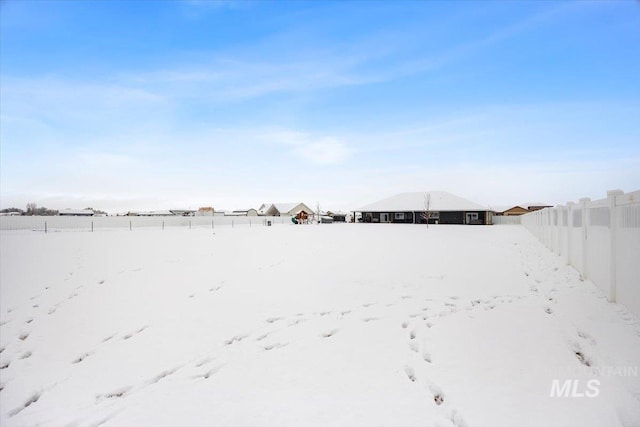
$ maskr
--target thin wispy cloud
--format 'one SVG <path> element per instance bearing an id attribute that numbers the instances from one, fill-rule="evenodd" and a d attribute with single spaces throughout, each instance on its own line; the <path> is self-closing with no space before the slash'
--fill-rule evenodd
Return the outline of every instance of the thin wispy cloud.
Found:
<path id="1" fill-rule="evenodd" d="M 265 137 L 267 140 L 284 145 L 289 148 L 289 152 L 298 158 L 319 165 L 332 165 L 341 164 L 347 161 L 353 151 L 343 142 L 334 137 L 325 136 L 315 137 L 306 133 L 292 131 L 290 130 L 281 130 L 274 132 L 269 132 Z"/>

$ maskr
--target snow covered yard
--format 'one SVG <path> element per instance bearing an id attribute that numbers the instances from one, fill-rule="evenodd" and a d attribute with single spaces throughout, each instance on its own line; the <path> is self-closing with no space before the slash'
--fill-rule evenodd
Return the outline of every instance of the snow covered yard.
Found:
<path id="1" fill-rule="evenodd" d="M 235 426 L 623 426 L 640 426 L 640 324 L 623 307 L 608 303 L 592 283 L 583 281 L 521 226 L 429 226 L 365 224 L 177 230 L 2 234 L 1 239 L 0 420 L 2 425 Z M 569 381 L 576 388 L 561 397 L 550 397 L 554 381 Z"/>

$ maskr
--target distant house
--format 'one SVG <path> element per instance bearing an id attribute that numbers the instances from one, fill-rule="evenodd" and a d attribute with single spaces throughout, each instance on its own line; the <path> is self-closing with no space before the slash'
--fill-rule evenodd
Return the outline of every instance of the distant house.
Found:
<path id="1" fill-rule="evenodd" d="M 212 207 L 200 207 L 197 212 L 196 210 L 193 215 L 196 216 L 214 216 L 215 212 L 216 212 L 214 208 Z"/>
<path id="2" fill-rule="evenodd" d="M 195 216 L 195 212 L 197 211 L 186 209 L 171 209 L 169 210 L 173 215 L 182 216 Z"/>
<path id="3" fill-rule="evenodd" d="M 544 203 L 538 202 L 534 202 L 536 203 L 525 203 L 518 205 L 525 208 L 530 212 L 536 211 L 541 209 L 553 207 L 554 206 L 550 205 Z"/>
<path id="4" fill-rule="evenodd" d="M 61 216 L 94 216 L 95 214 L 93 210 L 87 209 L 64 209 L 59 211 L 58 215 Z"/>
<path id="5" fill-rule="evenodd" d="M 152 217 L 175 216 L 194 216 L 195 211 L 191 210 L 173 209 L 168 210 L 164 210 L 142 211 L 130 211 L 123 215 L 128 216 L 137 216 Z"/>
<path id="6" fill-rule="evenodd" d="M 513 206 L 494 206 L 489 209 L 493 210 L 496 216 L 516 216 L 542 209 L 547 207 L 551 207 L 553 206 L 542 203 L 524 203 L 519 205 Z"/>
<path id="7" fill-rule="evenodd" d="M 331 217 L 333 222 L 346 222 L 347 215 L 346 213 L 338 212 L 328 212 L 328 216 L 330 216 Z"/>
<path id="8" fill-rule="evenodd" d="M 315 212 L 304 203 L 269 203 L 267 204 L 262 204 L 258 211 L 258 215 L 269 216 L 295 216 L 300 213 L 303 212 L 310 216 Z"/>
<path id="9" fill-rule="evenodd" d="M 368 223 L 411 223 L 416 224 L 423 223 L 438 224 L 492 224 L 493 212 L 487 207 L 443 191 L 432 191 L 430 192 L 421 192 L 403 193 L 365 206 L 355 211 L 356 216 L 361 215 L 361 221 Z"/>
<path id="10" fill-rule="evenodd" d="M 496 216 L 516 216 L 524 214 L 529 212 L 527 209 L 520 206 L 511 206 L 513 207 L 505 206 L 496 206 L 491 208 Z"/>
<path id="11" fill-rule="evenodd" d="M 231 214 L 227 214 L 227 215 L 236 216 L 258 216 L 258 211 L 255 209 L 252 208 L 248 209 L 234 210 Z"/>
<path id="12" fill-rule="evenodd" d="M 151 211 L 135 212 L 136 216 L 151 216 L 155 217 L 160 216 L 175 216 L 175 214 L 169 210 L 154 210 L 156 211 Z"/>

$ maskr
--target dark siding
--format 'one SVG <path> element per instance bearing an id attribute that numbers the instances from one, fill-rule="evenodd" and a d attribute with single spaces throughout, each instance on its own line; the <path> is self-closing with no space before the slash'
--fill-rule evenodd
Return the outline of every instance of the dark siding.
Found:
<path id="1" fill-rule="evenodd" d="M 439 211 L 439 218 L 430 218 L 429 223 L 432 224 L 438 223 L 439 224 L 466 224 L 466 212 L 462 211 Z M 423 216 L 424 212 L 403 212 L 405 218 L 401 219 L 395 219 L 395 212 L 387 212 L 390 223 L 403 223 L 412 224 L 410 223 L 423 224 L 427 222 Z M 380 223 L 381 212 L 362 212 L 363 222 L 367 222 Z M 487 211 L 468 211 L 468 213 L 478 213 L 478 219 L 472 222 L 474 224 L 486 224 Z"/>
<path id="2" fill-rule="evenodd" d="M 439 220 L 439 224 L 464 224 L 465 220 L 464 213 L 460 211 L 456 211 L 444 212 L 441 211 L 439 215 L 440 215 Z"/>
<path id="3" fill-rule="evenodd" d="M 411 212 L 401 212 L 404 216 L 403 215 L 403 219 L 396 219 L 396 212 L 390 212 L 389 214 L 391 222 L 396 223 L 412 223 L 413 221 L 413 213 Z"/>

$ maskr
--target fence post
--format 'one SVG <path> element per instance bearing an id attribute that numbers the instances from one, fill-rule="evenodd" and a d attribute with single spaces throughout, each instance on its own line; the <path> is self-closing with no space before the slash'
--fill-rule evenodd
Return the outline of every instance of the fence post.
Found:
<path id="1" fill-rule="evenodd" d="M 560 255 L 562 254 L 561 233 L 561 228 L 560 226 L 561 222 L 561 218 L 560 207 L 556 205 L 555 212 L 556 229 L 555 231 L 557 254 Z"/>
<path id="2" fill-rule="evenodd" d="M 212 229 L 214 229 L 214 221 L 212 218 Z"/>
<path id="3" fill-rule="evenodd" d="M 586 197 L 579 200 L 581 204 L 582 224 L 582 268 L 581 275 L 583 279 L 587 279 L 589 275 L 587 264 L 588 262 L 588 227 L 589 213 L 587 208 L 588 204 L 591 200 L 590 198 Z"/>
<path id="4" fill-rule="evenodd" d="M 573 226 L 573 202 L 567 202 L 567 231 L 566 235 L 567 237 L 567 265 L 571 265 L 573 246 L 572 242 Z"/>
<path id="5" fill-rule="evenodd" d="M 91 225 L 91 232 L 94 232 L 94 223 L 92 220 Z"/>
<path id="6" fill-rule="evenodd" d="M 130 224 L 130 231 L 132 231 L 132 222 L 130 221 L 129 220 Z"/>
<path id="7" fill-rule="evenodd" d="M 45 227 L 45 233 L 46 235 L 48 231 L 47 228 L 47 222 L 46 220 L 44 225 L 45 225 L 44 229 Z"/>
<path id="8" fill-rule="evenodd" d="M 164 219 L 162 222 L 162 229 L 164 232 L 165 224 Z"/>
<path id="9" fill-rule="evenodd" d="M 250 229 L 252 227 L 251 220 L 252 219 L 249 219 Z"/>
<path id="10" fill-rule="evenodd" d="M 616 203 L 616 197 L 625 193 L 621 190 L 609 190 L 607 194 L 609 209 L 610 222 L 609 226 L 610 240 L 610 278 L 609 301 L 616 302 L 617 298 L 617 276 L 616 249 L 617 243 L 618 225 Z"/>
<path id="11" fill-rule="evenodd" d="M 234 221 L 232 218 L 232 229 L 234 226 Z"/>
<path id="12" fill-rule="evenodd" d="M 189 229 L 193 228 L 192 227 L 191 224 L 191 220 L 189 220 Z"/>

